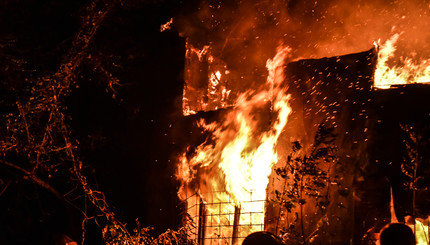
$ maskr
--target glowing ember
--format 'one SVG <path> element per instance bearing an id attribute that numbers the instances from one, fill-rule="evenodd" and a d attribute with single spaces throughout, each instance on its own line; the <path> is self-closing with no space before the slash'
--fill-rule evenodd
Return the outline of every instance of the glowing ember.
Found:
<path id="1" fill-rule="evenodd" d="M 249 233 L 263 229 L 264 219 L 264 202 L 266 198 L 266 189 L 269 181 L 268 177 L 272 171 L 272 167 L 278 160 L 276 149 L 278 139 L 287 122 L 291 110 L 288 104 L 289 97 L 280 85 L 284 80 L 283 69 L 284 61 L 289 51 L 289 48 L 279 48 L 277 54 L 274 58 L 267 61 L 268 76 L 265 88 L 260 91 L 250 90 L 239 96 L 234 107 L 221 122 L 208 124 L 203 119 L 197 124 L 211 134 L 212 138 L 203 144 L 199 145 L 191 158 L 187 160 L 186 153 L 182 156 L 178 165 L 178 177 L 183 184 L 178 194 L 184 200 L 195 193 L 199 193 L 211 218 L 211 226 L 207 228 L 207 237 L 218 237 L 217 243 L 222 245 L 222 237 L 233 237 L 231 229 L 235 207 L 240 209 L 240 220 L 236 221 L 240 227 L 237 236 L 243 238 Z M 218 71 L 211 74 L 210 81 L 212 86 L 216 87 L 222 74 Z M 264 117 L 261 112 L 268 108 L 269 104 L 272 109 L 272 114 L 277 116 L 273 119 Z M 223 216 L 215 216 L 211 214 L 227 214 Z"/>
<path id="2" fill-rule="evenodd" d="M 390 68 L 388 64 L 390 59 L 394 58 L 394 56 L 396 49 L 395 45 L 400 35 L 399 34 L 395 34 L 380 47 L 378 54 L 378 60 L 375 72 L 374 80 L 375 78 L 374 86 L 378 88 L 383 89 L 390 88 L 391 85 L 396 85 L 416 83 L 426 83 L 430 82 L 430 59 L 420 61 L 419 65 L 410 58 L 405 58 L 401 60 L 402 66 L 394 66 Z"/>
<path id="3" fill-rule="evenodd" d="M 173 23 L 173 19 L 172 17 L 169 21 L 164 24 L 163 23 L 160 27 L 160 32 L 164 32 L 164 31 L 172 29 L 171 28 L 171 24 Z"/>

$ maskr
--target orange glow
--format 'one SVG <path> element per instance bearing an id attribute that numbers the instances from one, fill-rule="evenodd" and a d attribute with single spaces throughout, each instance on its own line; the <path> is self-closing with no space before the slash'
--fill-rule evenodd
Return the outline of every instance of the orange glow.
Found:
<path id="1" fill-rule="evenodd" d="M 164 24 L 163 23 L 160 27 L 160 32 L 164 32 L 164 31 L 172 29 L 171 28 L 171 26 L 173 22 L 173 18 L 172 17 L 169 21 Z"/>
<path id="2" fill-rule="evenodd" d="M 187 42 L 186 45 L 185 79 L 185 84 L 183 92 L 183 114 L 185 116 L 197 113 L 197 111 L 209 111 L 227 107 L 232 105 L 235 100 L 229 97 L 231 90 L 227 88 L 228 84 L 230 71 L 227 69 L 227 65 L 220 59 L 212 55 L 212 46 L 206 45 L 199 49 Z"/>
<path id="3" fill-rule="evenodd" d="M 414 62 L 411 58 L 401 58 L 401 66 L 395 66 L 391 67 L 387 64 L 395 57 L 396 48 L 395 44 L 399 38 L 400 34 L 395 34 L 381 46 L 379 46 L 378 59 L 374 79 L 375 79 L 374 86 L 377 88 L 383 89 L 390 88 L 391 85 L 397 85 L 417 83 L 426 83 L 430 82 L 430 59 L 424 60 L 420 60 L 419 63 Z"/>
<path id="4" fill-rule="evenodd" d="M 429 219 L 424 220 L 420 219 L 416 219 L 415 222 L 415 233 L 417 245 L 428 245 L 430 240 L 429 239 Z M 411 228 L 414 229 L 413 224 Z"/>
<path id="5" fill-rule="evenodd" d="M 179 196 L 184 200 L 195 193 L 199 193 L 204 202 L 208 203 L 207 207 L 208 213 L 224 213 L 229 215 L 215 217 L 211 216 L 211 222 L 220 224 L 220 226 L 208 228 L 206 237 L 225 236 L 231 231 L 221 230 L 223 225 L 233 225 L 234 206 L 241 208 L 241 214 L 251 214 L 249 215 L 241 215 L 239 222 L 241 228 L 238 235 L 243 237 L 252 232 L 262 230 L 264 222 L 264 202 L 266 198 L 266 189 L 269 181 L 268 177 L 272 171 L 272 167 L 278 160 L 278 154 L 276 150 L 277 142 L 287 122 L 291 109 L 288 104 L 289 97 L 281 85 L 284 80 L 283 67 L 285 59 L 290 50 L 282 46 L 274 58 L 267 61 L 268 76 L 264 87 L 261 91 L 249 90 L 238 97 L 232 110 L 219 122 L 208 124 L 202 119 L 197 124 L 206 131 L 211 133 L 211 139 L 197 147 L 192 157 L 187 159 L 185 154 L 180 158 L 177 174 L 183 185 L 179 191 Z M 210 74 L 210 92 L 217 93 L 211 88 L 217 86 L 222 76 L 220 70 Z M 267 106 L 271 106 L 270 116 L 262 115 L 261 111 L 268 110 Z M 199 179 L 197 185 L 189 185 L 195 178 Z M 200 168 L 199 176 L 192 174 Z M 212 203 L 223 203 L 223 205 L 209 205 Z M 248 224 L 261 224 L 261 226 L 253 226 Z M 219 239 L 218 244 L 224 244 Z"/>

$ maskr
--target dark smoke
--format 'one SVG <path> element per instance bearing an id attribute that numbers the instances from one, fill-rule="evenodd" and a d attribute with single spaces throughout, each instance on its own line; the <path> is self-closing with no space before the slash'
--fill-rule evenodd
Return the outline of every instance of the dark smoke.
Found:
<path id="1" fill-rule="evenodd" d="M 399 56 L 411 57 L 417 60 L 429 57 L 430 33 L 425 31 L 430 29 L 430 1 L 384 0 L 370 0 L 348 1 L 334 0 L 312 1 L 287 0 L 229 1 L 203 1 L 191 7 L 184 8 L 175 21 L 182 36 L 195 46 L 201 48 L 205 45 L 212 45 L 214 55 L 225 62 L 232 75 L 231 87 L 233 91 L 241 92 L 254 85 L 264 83 L 266 74 L 265 63 L 268 58 L 273 57 L 277 46 L 281 44 L 292 47 L 292 59 L 307 58 L 318 58 L 359 52 L 370 49 L 375 41 L 380 39 L 382 43 L 396 33 L 402 33 L 398 42 Z"/>

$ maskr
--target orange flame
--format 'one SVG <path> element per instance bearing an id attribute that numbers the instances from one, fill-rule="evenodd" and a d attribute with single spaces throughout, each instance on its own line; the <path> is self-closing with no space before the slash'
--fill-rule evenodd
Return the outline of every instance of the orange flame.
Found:
<path id="1" fill-rule="evenodd" d="M 179 196 L 183 199 L 198 191 L 205 203 L 230 203 L 241 208 L 241 212 L 253 215 L 241 215 L 239 223 L 242 228 L 248 224 L 264 224 L 264 202 L 266 198 L 266 189 L 269 181 L 268 177 L 272 171 L 272 167 L 278 160 L 278 155 L 276 149 L 277 142 L 287 122 L 291 109 L 288 104 L 289 96 L 281 86 L 284 79 L 283 69 L 284 62 L 290 50 L 289 48 L 281 47 L 275 57 L 267 61 L 268 75 L 265 88 L 260 91 L 250 90 L 240 95 L 236 102 L 234 107 L 225 117 L 222 122 L 207 124 L 203 119 L 197 124 L 212 134 L 211 143 L 206 142 L 198 146 L 194 155 L 191 159 L 187 159 L 184 154 L 181 158 L 178 167 L 178 177 L 182 180 L 183 186 L 179 192 Z M 261 112 L 266 109 L 267 105 L 271 105 L 272 111 L 277 117 L 273 120 L 264 117 Z M 232 225 L 232 217 L 227 216 L 217 218 L 214 222 L 223 225 Z M 241 230 L 239 236 L 243 237 L 252 232 L 263 229 L 259 227 L 252 226 Z M 223 206 L 221 211 L 231 215 L 235 212 L 232 204 Z M 219 213 L 220 206 L 212 207 L 208 205 L 208 213 Z M 191 182 L 190 178 L 201 178 L 197 186 L 187 185 Z M 215 85 L 221 74 L 216 72 L 211 80 Z M 208 234 L 223 234 L 221 230 L 212 229 Z M 195 175 L 195 168 L 203 169 L 200 176 Z"/>
<path id="2" fill-rule="evenodd" d="M 227 107 L 232 105 L 234 98 L 230 98 L 231 89 L 228 89 L 229 76 L 230 72 L 227 68 L 227 66 L 221 59 L 214 56 L 212 47 L 210 45 L 206 45 L 201 49 L 196 48 L 190 43 L 186 41 L 186 52 L 185 56 L 186 60 L 185 69 L 185 83 L 183 93 L 183 102 L 182 100 L 183 114 L 186 116 L 197 113 L 197 111 L 209 111 Z"/>
<path id="3" fill-rule="evenodd" d="M 392 37 L 379 47 L 378 60 L 375 72 L 374 79 L 375 80 L 374 85 L 377 88 L 383 89 L 390 88 L 391 85 L 396 85 L 416 83 L 426 83 L 430 82 L 430 59 L 425 60 L 421 60 L 419 63 L 415 63 L 411 58 L 405 58 L 401 60 L 402 65 L 400 66 L 389 67 L 388 62 L 393 58 L 396 51 L 396 47 L 395 45 L 400 35 L 401 34 L 394 34 Z"/>
<path id="4" fill-rule="evenodd" d="M 415 233 L 417 245 L 428 245 L 430 240 L 429 239 L 429 218 L 425 219 L 427 220 L 417 219 L 415 221 Z M 414 229 L 413 224 L 411 228 Z"/>

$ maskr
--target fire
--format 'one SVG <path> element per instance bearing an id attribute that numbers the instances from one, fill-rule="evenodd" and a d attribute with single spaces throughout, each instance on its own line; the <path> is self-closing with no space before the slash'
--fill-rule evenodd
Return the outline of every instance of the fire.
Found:
<path id="1" fill-rule="evenodd" d="M 173 22 L 173 18 L 172 18 L 164 24 L 163 23 L 160 27 L 160 32 L 164 32 L 164 31 L 172 29 L 171 28 L 171 26 Z"/>
<path id="2" fill-rule="evenodd" d="M 182 181 L 183 185 L 178 194 L 184 200 L 197 191 L 205 204 L 211 220 L 211 226 L 207 228 L 207 237 L 219 236 L 218 244 L 222 244 L 222 237 L 233 237 L 229 230 L 235 221 L 241 227 L 236 236 L 243 237 L 252 232 L 262 230 L 264 223 L 264 202 L 266 198 L 266 189 L 269 181 L 268 177 L 272 171 L 272 167 L 278 160 L 278 154 L 276 150 L 277 142 L 287 122 L 291 109 L 288 104 L 289 97 L 281 85 L 284 80 L 283 69 L 284 62 L 289 52 L 289 48 L 278 48 L 278 53 L 274 58 L 267 61 L 268 75 L 265 86 L 261 91 L 250 90 L 240 95 L 236 101 L 235 105 L 222 121 L 208 124 L 203 119 L 197 124 L 206 131 L 211 133 L 211 139 L 197 147 L 192 157 L 188 159 L 184 153 L 178 164 L 178 178 Z M 216 86 L 221 76 L 221 72 L 216 72 L 211 75 L 211 86 Z M 270 105 L 274 119 L 260 112 L 266 110 Z M 236 221 L 233 215 L 240 208 L 240 219 Z M 221 213 L 227 214 L 222 216 L 210 215 Z M 196 181 L 198 184 L 189 184 Z"/>
<path id="3" fill-rule="evenodd" d="M 422 60 L 418 63 L 416 63 L 410 58 L 405 58 L 401 60 L 402 66 L 397 66 L 389 67 L 388 63 L 395 55 L 396 49 L 395 45 L 399 38 L 400 34 L 394 34 L 390 39 L 386 41 L 383 45 L 379 46 L 378 59 L 375 72 L 374 79 L 375 80 L 374 85 L 377 88 L 383 89 L 390 88 L 391 85 L 398 85 L 416 83 L 426 83 L 430 82 L 430 59 Z"/>
<path id="4" fill-rule="evenodd" d="M 428 245 L 430 240 L 429 239 L 429 219 L 424 220 L 420 219 L 416 219 L 415 222 L 415 233 L 417 245 Z M 413 229 L 413 225 L 411 228 Z"/>
<path id="5" fill-rule="evenodd" d="M 213 48 L 209 45 L 204 45 L 201 49 L 194 47 L 191 43 L 187 42 L 186 45 L 186 50 L 185 79 L 185 84 L 183 92 L 183 102 L 182 100 L 183 114 L 186 116 L 197 113 L 197 111 L 210 111 L 231 106 L 234 100 L 230 95 L 231 91 L 228 87 L 230 78 L 230 72 L 227 68 L 227 65 L 219 58 L 213 55 Z"/>
<path id="6" fill-rule="evenodd" d="M 415 225 L 413 221 L 409 221 L 413 218 L 410 216 L 406 216 L 405 218 L 406 222 L 410 228 L 414 231 L 416 239 L 416 244 L 419 245 L 428 245 L 430 241 L 429 239 L 430 231 L 429 227 L 430 221 L 430 216 L 425 219 L 425 220 L 418 218 L 415 219 Z M 390 201 L 390 205 L 391 223 L 397 223 L 399 222 L 396 215 L 395 211 L 393 194 L 392 189 L 391 187 L 390 189 L 391 198 Z"/>

